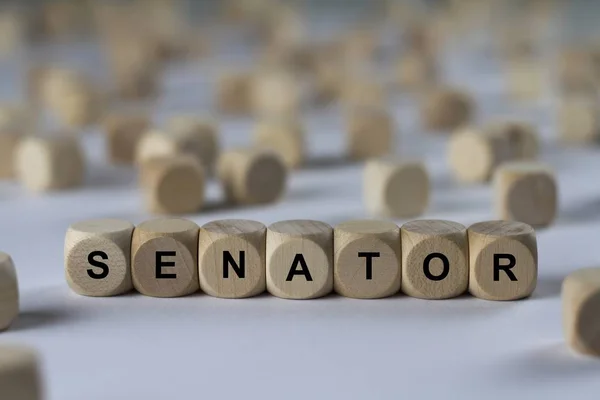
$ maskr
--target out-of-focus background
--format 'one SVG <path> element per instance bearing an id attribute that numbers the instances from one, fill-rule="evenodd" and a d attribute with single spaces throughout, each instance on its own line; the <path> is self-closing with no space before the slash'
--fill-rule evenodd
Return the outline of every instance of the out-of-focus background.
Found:
<path id="1" fill-rule="evenodd" d="M 561 329 L 560 284 L 569 271 L 599 265 L 600 205 L 600 105 L 598 95 L 600 72 L 600 3 L 590 0 L 452 0 L 440 1 L 312 0 L 140 0 L 134 1 L 53 0 L 1 2 L 0 13 L 0 250 L 9 253 L 16 264 L 21 294 L 21 315 L 10 330 L 0 334 L 0 343 L 24 343 L 39 350 L 49 399 L 151 399 L 211 397 L 284 398 L 507 398 L 592 398 L 600 388 L 600 364 L 567 353 Z M 156 299 L 133 295 L 111 298 L 86 298 L 72 293 L 65 282 L 63 260 L 64 233 L 71 223 L 90 218 L 121 218 L 135 223 L 161 216 L 184 217 L 200 224 L 223 218 L 253 219 L 267 224 L 286 219 L 316 219 L 333 225 L 351 219 L 388 218 L 399 224 L 418 218 L 448 219 L 465 224 L 523 214 L 497 205 L 505 192 L 492 177 L 509 163 L 526 163 L 553 182 L 551 190 L 533 191 L 520 202 L 530 207 L 523 220 L 538 227 L 539 285 L 531 299 L 508 303 L 488 302 L 467 297 L 444 301 L 427 301 L 399 296 L 370 302 L 333 296 L 306 302 L 285 301 L 267 296 L 243 300 L 216 299 L 202 294 L 176 299 Z M 252 162 L 275 153 L 284 181 L 261 180 L 256 194 L 222 171 L 228 168 L 240 177 L 249 172 L 231 159 Z M 164 190 L 161 172 L 183 159 L 188 169 L 200 172 L 191 180 Z M 407 162 L 422 168 L 427 179 L 395 186 L 392 176 L 400 176 Z M 380 173 L 366 178 L 368 165 L 382 168 Z M 163 157 L 169 161 L 157 167 L 151 160 Z"/>

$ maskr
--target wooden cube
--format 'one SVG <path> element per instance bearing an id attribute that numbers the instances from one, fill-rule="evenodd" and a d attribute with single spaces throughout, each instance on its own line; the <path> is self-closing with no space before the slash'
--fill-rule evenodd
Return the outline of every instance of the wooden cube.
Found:
<path id="1" fill-rule="evenodd" d="M 365 108 L 363 109 L 355 109 L 350 112 L 348 116 L 347 127 L 347 151 L 350 158 L 356 160 L 363 160 L 371 158 L 384 156 L 393 152 L 395 144 L 396 125 L 393 118 L 386 110 L 378 109 Z"/>
<path id="2" fill-rule="evenodd" d="M 14 264 L 12 258 L 6 253 L 0 252 L 0 331 L 7 330 L 17 317 L 19 312 L 19 296 L 18 281 Z"/>
<path id="3" fill-rule="evenodd" d="M 206 293 L 212 296 L 226 298 L 244 298 L 258 295 L 266 290 L 266 260 L 265 256 L 266 236 L 266 227 L 262 223 L 248 220 L 219 220 L 207 223 L 200 228 L 198 257 L 200 288 Z"/>
<path id="4" fill-rule="evenodd" d="M 81 186 L 84 180 L 85 168 L 84 154 L 77 138 L 65 135 L 57 135 L 44 137 L 29 137 L 21 141 L 16 149 L 15 166 L 16 175 L 21 183 L 28 189 L 35 192 L 41 192 L 53 190 L 62 190 Z"/>
<path id="5" fill-rule="evenodd" d="M 422 162 L 409 160 L 405 161 L 392 158 L 382 158 L 368 161 L 365 166 L 363 177 L 363 194 L 366 207 L 370 214 L 395 218 L 407 218 L 421 215 L 428 208 L 430 193 L 430 186 L 428 173 Z"/>
<path id="6" fill-rule="evenodd" d="M 387 297 L 399 292 L 401 275 L 400 240 L 400 231 L 397 225 L 389 221 L 367 220 L 357 220 L 341 223 L 334 228 L 334 288 L 337 293 L 344 296 L 353 298 L 370 299 Z"/>
<path id="7" fill-rule="evenodd" d="M 600 106 L 596 97 L 580 96 L 569 96 L 562 99 L 559 110 L 558 121 L 559 138 L 566 143 L 583 145 L 591 143 L 600 143 Z"/>
<path id="8" fill-rule="evenodd" d="M 598 83 L 599 85 L 597 68 L 593 53 L 587 49 L 576 48 L 572 48 L 559 55 L 558 66 L 558 75 L 560 87 L 562 92 L 570 95 L 574 94 L 592 96 L 597 95 Z"/>
<path id="9" fill-rule="evenodd" d="M 0 348 L 0 393 L 3 399 L 10 400 L 41 400 L 43 397 L 43 387 L 38 353 L 29 347 L 12 345 L 2 345 Z"/>
<path id="10" fill-rule="evenodd" d="M 133 114 L 115 113 L 107 117 L 105 121 L 106 145 L 108 157 L 111 163 L 118 164 L 133 164 L 138 143 L 150 127 L 150 120 L 147 115 L 139 114 Z"/>
<path id="11" fill-rule="evenodd" d="M 542 95 L 547 78 L 544 74 L 545 65 L 541 65 L 538 61 L 526 57 L 513 60 L 508 64 L 507 77 L 507 82 L 508 94 L 514 99 L 523 101 L 536 100 Z"/>
<path id="12" fill-rule="evenodd" d="M 401 89 L 415 91 L 413 90 L 427 89 L 438 80 L 438 69 L 434 59 L 430 56 L 417 52 L 409 52 L 401 57 L 397 65 L 396 70 L 397 84 Z"/>
<path id="13" fill-rule="evenodd" d="M 31 133 L 35 125 L 35 116 L 28 110 L 19 106 L 7 105 L 0 108 L 0 179 L 8 179 L 13 178 L 15 174 L 14 167 L 14 160 L 16 149 L 21 139 L 27 134 Z"/>
<path id="14" fill-rule="evenodd" d="M 15 161 L 14 161 L 16 150 L 21 139 L 21 135 L 14 134 L 9 132 L 5 133 L 0 131 L 0 179 L 9 179 L 13 178 L 15 173 L 14 168 Z"/>
<path id="15" fill-rule="evenodd" d="M 251 90 L 252 106 L 255 114 L 262 117 L 289 118 L 294 118 L 301 110 L 303 99 L 302 89 L 299 85 L 294 74 L 287 71 L 281 71 L 268 69 L 256 75 L 253 80 Z"/>
<path id="16" fill-rule="evenodd" d="M 71 225 L 66 233 L 64 251 L 66 280 L 71 289 L 80 295 L 98 297 L 102 297 L 118 295 L 125 293 L 132 289 L 131 270 L 130 260 L 131 256 L 131 242 L 134 225 L 127 221 L 114 219 L 97 219 L 77 222 Z"/>
<path id="17" fill-rule="evenodd" d="M 283 160 L 279 154 L 269 149 L 253 148 L 233 149 L 222 154 L 218 163 L 218 176 L 222 184 L 227 201 L 236 204 L 262 204 L 274 202 L 281 198 L 287 186 L 288 171 Z"/>
<path id="18" fill-rule="evenodd" d="M 254 133 L 254 141 L 256 145 L 266 148 L 271 149 L 279 154 L 288 168 L 297 168 L 304 162 L 306 151 L 304 129 L 299 121 L 282 118 L 272 118 L 261 122 L 257 126 Z"/>
<path id="19" fill-rule="evenodd" d="M 331 227 L 323 222 L 307 220 L 291 220 L 277 222 L 269 226 L 267 232 L 266 257 L 266 274 L 267 290 L 272 294 L 278 297 L 290 299 L 310 299 L 322 297 L 330 293 L 333 289 L 333 231 Z"/>
<path id="20" fill-rule="evenodd" d="M 426 299 L 445 299 L 459 296 L 467 291 L 469 279 L 468 251 L 467 230 L 463 225 L 450 221 L 436 220 L 418 220 L 404 224 L 401 229 L 402 255 L 402 291 L 409 296 Z"/>
<path id="21" fill-rule="evenodd" d="M 484 221 L 468 227 L 469 258 L 469 292 L 476 297 L 489 300 L 516 300 L 530 296 L 536 288 L 538 271 L 537 264 L 537 242 L 534 229 L 530 226 L 521 222 L 511 221 Z"/>
<path id="22" fill-rule="evenodd" d="M 515 151 L 510 139 L 510 136 L 505 134 L 497 134 L 495 130 L 490 130 L 468 127 L 457 130 L 451 137 L 448 147 L 448 159 L 453 176 L 460 182 L 471 183 L 486 182 L 490 180 L 497 167 L 502 163 L 511 160 L 515 158 Z"/>
<path id="23" fill-rule="evenodd" d="M 600 310 L 600 268 L 587 268 L 575 271 L 567 276 L 562 285 L 562 303 L 563 329 L 567 344 L 574 350 L 583 354 L 600 357 L 600 321 L 598 317 Z"/>
<path id="24" fill-rule="evenodd" d="M 474 112 L 474 104 L 473 100 L 469 94 L 463 91 L 453 88 L 443 87 L 431 91 L 426 94 L 421 109 L 421 118 L 423 126 L 427 129 L 433 131 L 450 131 L 465 125 L 472 119 Z"/>
<path id="25" fill-rule="evenodd" d="M 494 174 L 494 185 L 496 213 L 499 219 L 520 221 L 535 227 L 542 227 L 550 225 L 555 219 L 557 212 L 557 203 L 558 197 L 556 180 L 553 172 L 548 166 L 535 162 L 510 162 L 500 166 Z"/>
<path id="26" fill-rule="evenodd" d="M 534 127 L 529 123 L 517 121 L 499 121 L 487 125 L 486 130 L 493 136 L 503 136 L 507 137 L 513 154 L 512 157 L 517 160 L 532 160 L 536 159 L 539 151 L 539 142 L 538 135 Z"/>
<path id="27" fill-rule="evenodd" d="M 380 109 L 386 107 L 387 103 L 387 95 L 384 88 L 379 82 L 362 77 L 353 76 L 353 74 L 349 74 L 346 78 L 344 85 L 341 92 L 341 103 L 352 111 L 356 108 L 371 108 Z M 338 71 L 338 74 L 342 75 L 343 71 Z"/>
<path id="28" fill-rule="evenodd" d="M 239 115 L 248 114 L 252 111 L 252 85 L 253 75 L 246 72 L 230 72 L 221 74 L 218 80 L 216 90 L 216 105 L 220 112 L 227 114 Z"/>
<path id="29" fill-rule="evenodd" d="M 147 221 L 140 224 L 133 230 L 131 259 L 132 277 L 134 288 L 142 294 L 155 297 L 176 297 L 188 295 L 195 292 L 199 289 L 197 258 L 199 227 L 193 222 L 181 219 L 167 218 Z"/>
<path id="30" fill-rule="evenodd" d="M 199 211 L 204 203 L 205 189 L 205 172 L 203 167 L 197 159 L 186 155 L 180 156 L 168 156 L 152 158 L 142 164 L 140 175 L 146 206 L 150 212 L 161 214 L 180 214 L 193 213 Z"/>

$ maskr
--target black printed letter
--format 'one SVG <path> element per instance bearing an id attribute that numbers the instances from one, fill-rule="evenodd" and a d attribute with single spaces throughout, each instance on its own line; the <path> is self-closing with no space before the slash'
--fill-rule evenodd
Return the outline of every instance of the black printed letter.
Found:
<path id="1" fill-rule="evenodd" d="M 245 278 L 245 251 L 241 250 L 240 252 L 240 263 L 238 267 L 238 265 L 229 251 L 223 251 L 223 278 L 229 278 L 229 269 L 228 267 L 230 263 L 236 275 L 240 278 Z"/>
<path id="2" fill-rule="evenodd" d="M 433 281 L 440 281 L 446 278 L 449 272 L 449 262 L 448 258 L 444 255 L 440 253 L 431 253 L 426 257 L 424 261 L 423 268 L 424 273 L 427 278 Z M 443 270 L 441 274 L 437 276 L 433 275 L 430 270 L 430 263 L 433 258 L 438 258 L 442 261 L 443 265 Z"/>
<path id="3" fill-rule="evenodd" d="M 366 259 L 366 279 L 368 280 L 372 280 L 372 259 L 375 257 L 380 257 L 380 253 L 378 252 L 359 252 L 357 257 L 365 257 Z"/>
<path id="4" fill-rule="evenodd" d="M 292 281 L 295 275 L 304 275 L 307 281 L 311 281 L 313 280 L 304 258 L 302 254 L 296 254 L 286 280 L 287 281 Z M 298 264 L 301 266 L 301 270 L 297 270 Z"/>
<path id="5" fill-rule="evenodd" d="M 99 273 L 94 272 L 91 268 L 87 270 L 88 275 L 93 279 L 103 279 L 107 277 L 109 273 L 108 265 L 102 262 L 93 259 L 97 256 L 104 260 L 108 260 L 108 256 L 105 252 L 101 251 L 92 251 L 88 256 L 88 263 L 93 266 L 99 268 L 103 271 Z"/>
<path id="6" fill-rule="evenodd" d="M 175 279 L 177 274 L 166 274 L 162 272 L 162 267 L 174 267 L 176 262 L 172 261 L 162 261 L 163 256 L 167 257 L 171 257 L 176 256 L 176 251 L 156 251 L 156 279 Z"/>
<path id="7" fill-rule="evenodd" d="M 517 281 L 516 277 L 512 271 L 510 271 L 516 264 L 516 260 L 513 254 L 494 254 L 494 274 L 493 281 L 500 281 L 500 270 L 504 271 L 508 276 L 511 281 Z M 500 265 L 501 259 L 508 259 L 508 265 Z"/>

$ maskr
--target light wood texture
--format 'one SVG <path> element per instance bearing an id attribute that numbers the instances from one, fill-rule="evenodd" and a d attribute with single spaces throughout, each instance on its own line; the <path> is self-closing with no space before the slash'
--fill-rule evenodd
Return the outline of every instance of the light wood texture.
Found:
<path id="1" fill-rule="evenodd" d="M 0 252 L 0 331 L 7 329 L 14 321 L 17 317 L 19 312 L 19 296 L 18 281 L 14 264 L 12 258 L 6 253 Z"/>
<path id="2" fill-rule="evenodd" d="M 469 183 L 476 183 L 489 181 L 497 167 L 504 162 L 513 159 L 515 153 L 509 136 L 492 131 L 473 127 L 461 128 L 452 135 L 448 145 L 448 161 L 454 178 L 460 182 Z"/>
<path id="3" fill-rule="evenodd" d="M 417 52 L 410 52 L 401 56 L 398 62 L 396 69 L 397 84 L 401 89 L 406 90 L 414 91 L 418 90 L 429 89 L 431 85 L 435 84 L 438 79 L 438 69 L 433 57 Z"/>
<path id="4" fill-rule="evenodd" d="M 523 101 L 536 100 L 542 95 L 547 78 L 544 75 L 546 66 L 541 65 L 539 61 L 525 57 L 509 61 L 507 69 L 507 87 L 508 93 L 513 99 Z"/>
<path id="5" fill-rule="evenodd" d="M 344 85 L 341 92 L 341 103 L 352 111 L 356 108 L 384 108 L 387 104 L 387 95 L 382 84 L 374 80 L 365 77 L 360 74 L 347 73 Z M 340 75 L 344 71 L 338 71 Z"/>
<path id="6" fill-rule="evenodd" d="M 537 158 L 539 151 L 539 140 L 537 132 L 533 126 L 525 122 L 513 121 L 497 121 L 489 124 L 485 129 L 493 136 L 504 136 L 508 139 L 512 154 L 511 157 L 517 160 L 533 160 Z"/>
<path id="7" fill-rule="evenodd" d="M 559 107 L 558 124 L 559 137 L 561 141 L 568 144 L 583 145 L 593 143 L 600 143 L 600 105 L 596 97 L 582 96 L 567 96 L 562 99 Z"/>
<path id="8" fill-rule="evenodd" d="M 77 293 L 84 296 L 103 297 L 118 295 L 128 292 L 132 289 L 131 270 L 131 243 L 134 226 L 130 222 L 116 219 L 96 219 L 77 222 L 68 228 L 65 239 L 64 251 L 66 280 L 70 288 Z"/>
<path id="9" fill-rule="evenodd" d="M 454 222 L 441 220 L 418 220 L 405 223 L 401 229 L 402 257 L 402 291 L 409 296 L 426 299 L 445 299 L 459 296 L 467 291 L 469 279 L 467 229 L 462 225 Z"/>
<path id="10" fill-rule="evenodd" d="M 249 114 L 252 110 L 252 74 L 245 72 L 226 72 L 221 75 L 218 80 L 216 90 L 216 105 L 221 113 L 237 115 Z"/>
<path id="11" fill-rule="evenodd" d="M 573 272 L 566 277 L 562 285 L 562 304 L 563 330 L 567 344 L 574 350 L 583 354 L 600 357 L 600 320 L 598 316 L 600 312 L 600 268 L 587 268 Z"/>
<path id="12" fill-rule="evenodd" d="M 191 156 L 183 155 L 181 156 L 168 156 L 151 158 L 142 164 L 140 174 L 146 207 L 151 212 L 161 214 L 178 214 L 193 213 L 198 211 L 203 207 L 205 196 L 205 175 L 204 168 L 197 159 Z"/>
<path id="13" fill-rule="evenodd" d="M 334 228 L 334 288 L 337 293 L 346 297 L 366 299 L 371 299 L 387 297 L 393 295 L 399 291 L 401 274 L 400 243 L 400 231 L 397 225 L 389 221 L 369 220 L 357 220 L 341 223 Z"/>
<path id="14" fill-rule="evenodd" d="M 516 300 L 530 296 L 536 287 L 538 268 L 537 242 L 534 229 L 530 226 L 521 222 L 509 221 L 486 221 L 471 225 L 468 229 L 469 257 L 469 292 L 476 297 L 489 300 Z"/>
<path id="15" fill-rule="evenodd" d="M 130 165 L 135 161 L 135 154 L 138 143 L 150 127 L 150 119 L 148 115 L 138 114 L 114 113 L 107 116 L 104 122 L 104 126 L 106 135 L 106 149 L 108 157 L 111 163 Z"/>
<path id="16" fill-rule="evenodd" d="M 10 345 L 5 344 L 0 346 L 0 392 L 2 399 L 11 400 L 43 400 L 43 391 L 44 393 L 38 354 L 33 349 L 24 346 Z"/>
<path id="17" fill-rule="evenodd" d="M 596 96 L 599 82 L 598 78 L 596 61 L 593 53 L 586 49 L 576 48 L 570 48 L 559 55 L 558 63 L 558 76 L 560 88 L 563 93 L 569 95 L 575 95 Z"/>
<path id="18" fill-rule="evenodd" d="M 9 179 L 15 177 L 14 164 L 15 152 L 21 139 L 32 132 L 36 125 L 36 115 L 26 108 L 16 105 L 5 105 L 0 107 L 0 179 Z"/>
<path id="19" fill-rule="evenodd" d="M 73 188 L 82 185 L 85 171 L 85 163 L 83 151 L 77 138 L 65 135 L 43 137 L 29 137 L 21 141 L 17 148 L 15 159 L 15 167 L 16 175 L 21 183 L 28 189 L 35 192 L 40 192 Z"/>
<path id="20" fill-rule="evenodd" d="M 274 202 L 281 198 L 287 186 L 288 172 L 283 159 L 275 152 L 268 149 L 251 148 L 247 149 L 232 149 L 222 154 L 218 163 L 218 176 L 223 186 L 227 201 L 237 204 L 261 204 Z"/>
<path id="21" fill-rule="evenodd" d="M 4 132 L 0 131 L 0 179 L 9 179 L 13 178 L 15 174 L 14 167 L 15 162 L 14 159 L 16 150 L 21 139 L 20 135 L 8 132 Z"/>
<path id="22" fill-rule="evenodd" d="M 279 154 L 288 168 L 296 168 L 304 163 L 306 150 L 304 129 L 299 120 L 292 120 L 285 118 L 272 118 L 260 122 L 255 129 L 254 134 L 254 141 L 256 145 L 273 150 Z"/>
<path id="23" fill-rule="evenodd" d="M 236 219 L 238 220 L 222 220 L 209 222 L 200 228 L 198 257 L 200 286 L 203 291 L 211 296 L 227 298 L 244 298 L 258 295 L 266 290 L 266 257 L 265 253 L 266 243 L 266 226 L 259 222 L 253 221 Z"/>
<path id="24" fill-rule="evenodd" d="M 347 124 L 347 153 L 350 158 L 356 160 L 361 160 L 388 155 L 394 151 L 396 130 L 396 124 L 391 115 L 385 109 L 367 109 L 355 109 L 349 112 Z"/>
<path id="25" fill-rule="evenodd" d="M 452 88 L 443 87 L 436 89 L 432 89 L 425 96 L 421 108 L 421 115 L 422 125 L 427 129 L 433 131 L 451 131 L 467 124 L 474 117 L 475 108 L 473 100 L 469 94 L 460 90 Z"/>
<path id="26" fill-rule="evenodd" d="M 370 214 L 395 218 L 406 218 L 419 216 L 427 209 L 430 197 L 430 183 L 428 173 L 423 163 L 419 161 L 403 160 L 385 157 L 383 158 L 370 160 L 365 165 L 363 176 L 363 197 L 367 210 Z"/>
<path id="27" fill-rule="evenodd" d="M 496 215 L 499 219 L 520 221 L 535 227 L 544 227 L 550 225 L 556 217 L 558 205 L 558 191 L 555 176 L 549 166 L 536 162 L 510 162 L 500 166 L 494 174 L 494 187 Z"/>
<path id="28" fill-rule="evenodd" d="M 307 220 L 292 220 L 277 222 L 269 226 L 267 232 L 266 257 L 267 289 L 270 293 L 278 297 L 290 299 L 311 299 L 321 297 L 330 293 L 333 289 L 333 231 L 331 227 L 323 222 Z"/>
<path id="29" fill-rule="evenodd" d="M 253 110 L 256 115 L 261 117 L 292 118 L 296 117 L 301 110 L 303 99 L 303 91 L 293 74 L 286 71 L 268 69 L 256 75 L 252 81 L 251 94 Z"/>
<path id="30" fill-rule="evenodd" d="M 155 297 L 176 297 L 188 295 L 197 291 L 199 287 L 197 256 L 199 228 L 195 223 L 182 219 L 166 218 L 147 221 L 140 224 L 134 229 L 131 248 L 131 259 L 132 277 L 134 288 L 142 294 Z"/>

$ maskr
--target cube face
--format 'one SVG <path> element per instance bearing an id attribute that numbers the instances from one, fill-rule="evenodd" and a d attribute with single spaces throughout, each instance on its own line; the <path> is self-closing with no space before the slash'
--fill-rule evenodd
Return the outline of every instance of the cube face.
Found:
<path id="1" fill-rule="evenodd" d="M 387 155 L 393 150 L 395 129 L 394 123 L 389 115 L 382 110 L 376 110 L 366 111 L 366 110 L 351 114 L 348 129 L 348 153 L 351 159 L 360 160 Z"/>
<path id="2" fill-rule="evenodd" d="M 0 252 L 0 331 L 2 331 L 9 328 L 9 327 L 17 317 L 19 312 L 19 294 L 17 277 L 15 267 L 11 257 L 8 254 Z"/>
<path id="3" fill-rule="evenodd" d="M 214 221 L 203 226 L 200 231 L 198 257 L 200 286 L 203 291 L 211 296 L 227 298 L 244 298 L 254 296 L 264 292 L 266 285 L 266 258 L 265 254 L 266 238 L 266 227 L 260 222 L 240 220 L 224 220 L 222 221 Z"/>
<path id="4" fill-rule="evenodd" d="M 107 138 L 106 142 L 108 155 L 111 162 L 117 164 L 132 164 L 135 159 L 135 153 L 138 143 L 146 132 L 150 125 L 149 119 L 145 116 L 127 115 L 114 115 L 107 121 L 106 132 Z"/>
<path id="5" fill-rule="evenodd" d="M 289 168 L 295 168 L 299 166 L 303 163 L 305 156 L 305 146 L 304 133 L 303 129 L 299 123 L 290 121 L 289 122 L 279 121 L 269 121 L 259 125 L 256 130 L 254 140 L 259 146 L 269 148 L 278 153 Z"/>
<path id="6" fill-rule="evenodd" d="M 470 265 L 469 290 L 474 296 L 491 300 L 514 300 L 526 297 L 532 294 L 537 283 L 537 251 L 535 233 L 529 225 L 518 222 L 504 221 L 490 221 L 473 225 L 468 229 L 469 245 L 469 261 Z"/>
<path id="7" fill-rule="evenodd" d="M 99 297 L 112 296 L 122 294 L 132 289 L 130 261 L 131 240 L 134 227 L 129 221 L 105 219 L 103 220 L 94 220 L 82 221 L 72 225 L 67 232 L 65 240 L 65 271 L 67 282 L 73 291 L 81 295 Z"/>
<path id="8" fill-rule="evenodd" d="M 577 144 L 582 144 L 600 142 L 600 121 L 599 116 L 600 108 L 595 99 L 577 98 L 567 98 L 561 106 L 559 113 L 559 132 L 561 140 L 566 143 Z"/>
<path id="9" fill-rule="evenodd" d="M 35 352 L 29 348 L 18 346 L 0 346 L 0 386 L 3 399 L 20 400 L 42 400 L 43 390 L 39 368 L 39 363 L 38 358 Z"/>
<path id="10" fill-rule="evenodd" d="M 330 293 L 333 288 L 333 235 L 332 228 L 324 223 L 316 221 L 281 221 L 269 227 L 267 233 L 266 261 L 267 289 L 270 293 L 278 297 L 292 299 L 309 299 L 321 297 Z"/>
<path id="11" fill-rule="evenodd" d="M 402 291 L 410 296 L 427 299 L 444 299 L 459 296 L 467 290 L 469 278 L 467 233 L 465 226 L 449 221 L 427 220 L 408 222 L 401 228 L 402 246 Z"/>
<path id="12" fill-rule="evenodd" d="M 400 288 L 401 269 L 400 264 L 400 230 L 395 224 L 385 221 L 351 221 L 336 226 L 334 233 L 334 287 L 336 292 L 346 297 L 371 299 L 390 296 L 396 293 Z"/>

